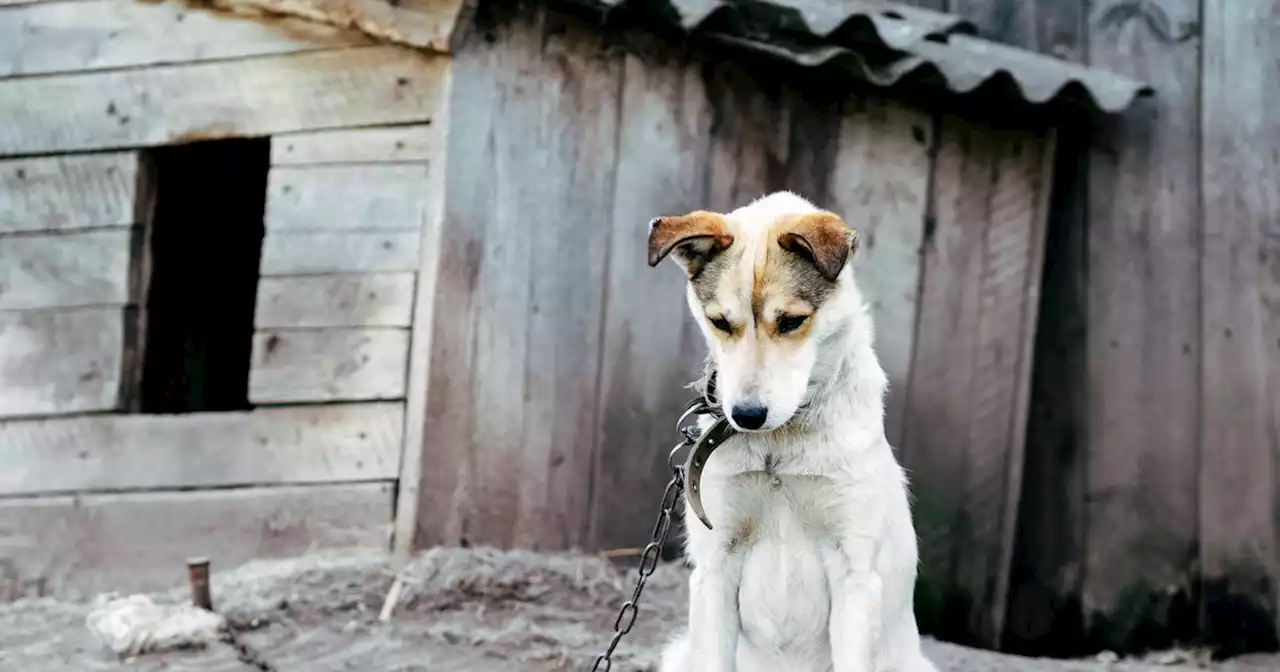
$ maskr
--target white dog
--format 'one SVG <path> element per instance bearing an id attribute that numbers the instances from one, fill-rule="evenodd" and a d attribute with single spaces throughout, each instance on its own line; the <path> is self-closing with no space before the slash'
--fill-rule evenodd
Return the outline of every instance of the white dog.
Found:
<path id="1" fill-rule="evenodd" d="M 707 340 L 720 405 L 737 433 L 709 456 L 702 475 L 702 498 L 713 529 L 705 527 L 686 506 L 687 553 L 692 563 L 689 628 L 663 652 L 661 672 L 937 672 L 922 654 L 912 603 L 918 558 L 904 475 L 883 433 L 883 401 L 887 380 L 872 349 L 872 324 L 848 263 L 857 248 L 857 234 L 838 217 L 789 192 L 777 192 L 725 215 L 703 211 L 651 221 L 648 258 L 651 267 L 670 255 L 688 274 L 687 302 Z"/>

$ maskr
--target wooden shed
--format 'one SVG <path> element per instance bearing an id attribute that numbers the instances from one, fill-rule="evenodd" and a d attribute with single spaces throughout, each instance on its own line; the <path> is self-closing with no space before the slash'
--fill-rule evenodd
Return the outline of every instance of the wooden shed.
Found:
<path id="1" fill-rule="evenodd" d="M 919 612 L 927 630 L 996 645 L 1004 623 L 1024 454 L 1033 346 L 1058 124 L 1118 112 L 1149 90 L 1136 81 L 982 39 L 958 16 L 880 0 L 466 2 L 462 0 L 216 0 L 206 7 L 107 0 L 0 0 L 0 261 L 0 550 L 0 596 L 161 586 L 177 579 L 184 556 L 211 555 L 219 566 L 321 546 L 462 544 L 602 550 L 643 542 L 664 480 L 672 424 L 704 349 L 684 311 L 679 273 L 646 268 L 644 225 L 653 215 L 733 207 L 773 189 L 790 188 L 845 216 L 864 236 L 856 271 L 873 305 L 879 354 L 891 380 L 887 432 L 912 474 L 923 559 Z"/>

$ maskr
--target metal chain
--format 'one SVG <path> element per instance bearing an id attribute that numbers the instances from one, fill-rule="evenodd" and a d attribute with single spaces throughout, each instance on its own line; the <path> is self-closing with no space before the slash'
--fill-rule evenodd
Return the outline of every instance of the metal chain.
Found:
<path id="1" fill-rule="evenodd" d="M 623 636 L 630 632 L 637 618 L 639 601 L 647 581 L 656 569 L 671 526 L 672 516 L 685 484 L 683 467 L 677 459 L 678 453 L 694 445 L 700 437 L 695 423 L 687 423 L 691 418 L 716 413 L 715 408 L 704 398 L 699 397 L 689 404 L 675 426 L 683 439 L 669 452 L 668 465 L 672 474 L 661 499 L 660 509 L 651 536 L 651 540 L 643 550 L 634 588 L 630 599 L 621 606 L 615 619 L 613 634 L 605 652 L 595 659 L 591 672 L 608 672 L 612 665 L 612 656 Z"/>
<path id="2" fill-rule="evenodd" d="M 269 662 L 255 649 L 239 637 L 238 633 L 228 622 L 225 628 L 226 640 L 237 652 L 238 659 L 247 665 L 262 672 L 278 672 L 276 667 Z"/>

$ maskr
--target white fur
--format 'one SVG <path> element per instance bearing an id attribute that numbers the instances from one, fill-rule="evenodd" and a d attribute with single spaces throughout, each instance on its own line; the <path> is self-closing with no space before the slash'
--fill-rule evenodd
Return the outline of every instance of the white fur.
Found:
<path id="1" fill-rule="evenodd" d="M 815 314 L 808 352 L 781 364 L 786 370 L 762 371 L 749 352 L 724 352 L 691 291 L 688 300 L 712 350 L 726 414 L 742 389 L 755 389 L 771 409 L 767 424 L 780 430 L 740 433 L 713 453 L 702 475 L 703 501 L 714 529 L 708 531 L 686 507 L 687 553 L 692 565 L 688 631 L 670 644 L 663 656 L 660 672 L 937 672 L 922 654 L 912 602 L 918 557 L 904 474 L 883 434 L 883 399 L 887 381 L 872 348 L 872 324 L 848 263 L 834 292 Z M 728 214 L 740 239 L 725 253 L 756 254 L 765 243 L 760 237 L 778 217 L 815 211 L 814 205 L 795 195 L 781 191 Z M 732 298 L 728 310 L 743 310 Z"/>

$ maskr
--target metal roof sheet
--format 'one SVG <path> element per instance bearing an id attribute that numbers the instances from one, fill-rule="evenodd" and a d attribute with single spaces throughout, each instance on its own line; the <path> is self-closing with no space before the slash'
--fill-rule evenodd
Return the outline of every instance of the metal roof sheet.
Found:
<path id="1" fill-rule="evenodd" d="M 687 33 L 704 35 L 718 42 L 768 54 L 807 66 L 838 66 L 875 85 L 890 86 L 904 82 L 943 87 L 961 95 L 993 83 L 1035 105 L 1062 102 L 1081 103 L 1110 114 L 1127 108 L 1137 97 L 1153 94 L 1151 87 L 1132 78 L 980 38 L 973 25 L 959 16 L 882 0 L 571 0 L 575 4 L 591 6 L 606 13 L 622 8 L 639 15 L 677 25 Z"/>

